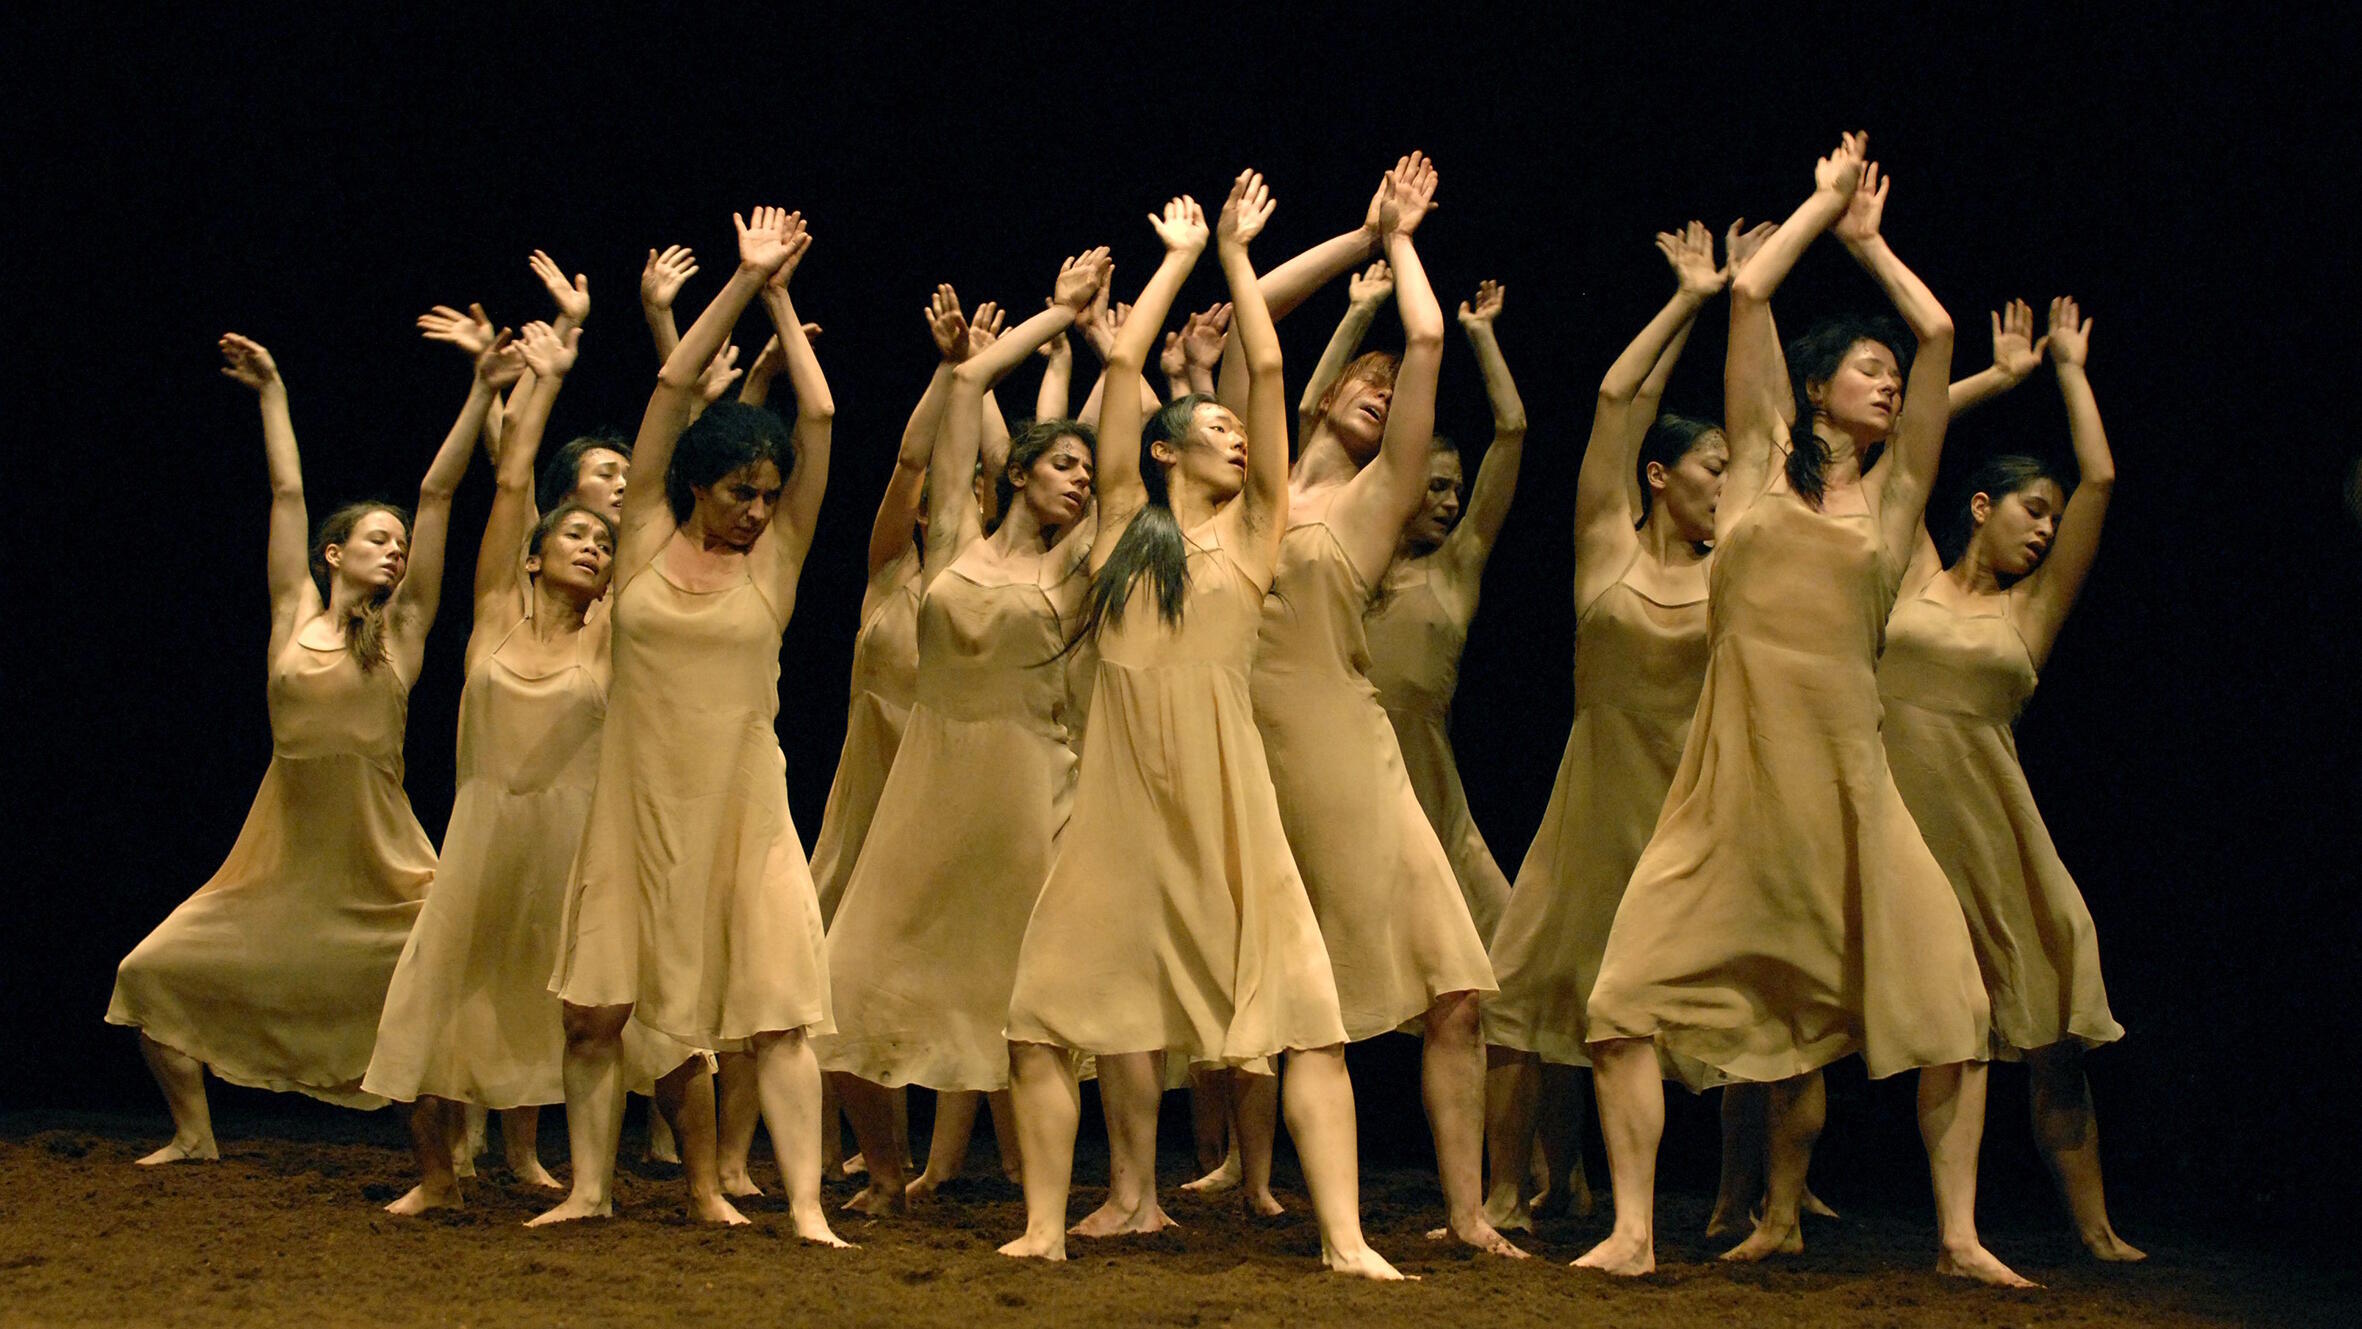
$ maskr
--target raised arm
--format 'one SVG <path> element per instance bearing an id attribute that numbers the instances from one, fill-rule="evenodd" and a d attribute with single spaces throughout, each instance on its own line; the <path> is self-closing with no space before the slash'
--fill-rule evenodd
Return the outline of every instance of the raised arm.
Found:
<path id="1" fill-rule="evenodd" d="M 471 303 L 466 314 L 450 306 L 438 305 L 415 321 L 424 338 L 453 345 L 472 361 L 495 343 L 504 330 L 496 330 L 480 304 Z M 497 401 L 488 412 L 482 438 L 487 459 L 497 465 L 500 448 L 499 424 L 504 415 Z"/>
<path id="2" fill-rule="evenodd" d="M 2048 340 L 2037 341 L 2032 337 L 2033 311 L 2023 300 L 2013 299 L 2001 310 L 1991 314 L 1993 362 L 1986 370 L 1949 384 L 1948 401 L 1950 416 L 1955 417 L 2021 384 L 2039 364 Z"/>
<path id="3" fill-rule="evenodd" d="M 2086 371 L 2092 320 L 2081 317 L 2078 303 L 2070 297 L 2057 297 L 2051 302 L 2048 348 L 2068 416 L 2071 442 L 2079 470 L 2079 480 L 2059 519 L 2049 555 L 2028 581 L 2032 583 L 2025 618 L 2029 649 L 2037 669 L 2045 663 L 2059 631 L 2081 591 L 2096 556 L 2115 478 L 2114 462 Z"/>
<path id="4" fill-rule="evenodd" d="M 1879 230 L 1891 178 L 1881 178 L 1877 163 L 1868 163 L 1846 213 L 1833 228 L 1848 250 L 1881 286 L 1918 343 L 1888 451 L 1891 460 L 1882 462 L 1880 522 L 1889 552 L 1898 564 L 1907 562 L 1913 550 L 1937 469 L 1951 412 L 1949 393 L 1954 330 L 1951 318 L 1929 288 L 1895 256 Z"/>
<path id="5" fill-rule="evenodd" d="M 1071 403 L 1071 388 L 1074 356 L 1072 335 L 1062 331 L 1037 350 L 1046 363 L 1037 389 L 1034 415 L 1037 420 L 1067 419 Z"/>
<path id="6" fill-rule="evenodd" d="M 1329 510 L 1329 522 L 1365 580 L 1374 585 L 1396 553 L 1403 527 L 1423 500 L 1432 445 L 1435 396 L 1444 332 L 1443 315 L 1411 237 L 1437 184 L 1434 169 L 1421 158 L 1393 181 L 1381 215 L 1387 259 L 1395 275 L 1397 309 L 1405 331 L 1405 350 L 1392 388 L 1377 456 L 1348 482 Z"/>
<path id="7" fill-rule="evenodd" d="M 698 271 L 693 252 L 686 247 L 674 245 L 661 250 L 650 249 L 640 279 L 640 296 L 643 315 L 652 335 L 660 363 L 668 359 L 680 340 L 672 307 L 685 281 Z"/>
<path id="8" fill-rule="evenodd" d="M 1699 308 L 1723 287 L 1727 274 L 1714 265 L 1711 237 L 1702 223 L 1694 220 L 1680 231 L 1659 233 L 1655 241 L 1678 281 L 1674 294 L 1611 365 L 1599 386 L 1591 433 L 1578 469 L 1575 519 L 1578 603 L 1589 603 L 1585 578 L 1618 576 L 1635 541 L 1640 510 L 1634 477 L 1638 449 L 1655 414 L 1651 383 L 1658 395 Z"/>
<path id="9" fill-rule="evenodd" d="M 1225 301 L 1217 303 L 1204 311 L 1191 315 L 1178 335 L 1185 383 L 1172 394 L 1175 398 L 1186 393 L 1215 394 L 1216 374 L 1224 353 L 1227 336 L 1233 317 L 1233 303 Z"/>
<path id="10" fill-rule="evenodd" d="M 1250 169 L 1237 176 L 1217 220 L 1217 254 L 1231 292 L 1231 322 L 1247 368 L 1247 472 L 1237 522 L 1260 556 L 1258 572 L 1274 568 L 1289 512 L 1287 418 L 1282 349 L 1249 254 L 1249 245 L 1267 224 L 1277 205 L 1260 174 Z"/>
<path id="11" fill-rule="evenodd" d="M 1180 290 L 1208 241 L 1208 228 L 1196 200 L 1185 195 L 1173 199 L 1149 219 L 1167 251 L 1143 292 L 1134 310 L 1108 347 L 1104 399 L 1094 462 L 1095 536 L 1089 566 L 1095 574 L 1111 555 L 1125 527 L 1148 499 L 1140 471 L 1140 448 L 1145 412 L 1141 396 L 1147 357 Z"/>
<path id="12" fill-rule="evenodd" d="M 285 385 L 269 352 L 258 343 L 237 333 L 225 333 L 217 343 L 224 361 L 223 375 L 252 389 L 257 395 L 262 421 L 266 467 L 271 497 L 265 571 L 272 612 L 270 655 L 273 659 L 299 627 L 324 609 L 310 572 L 308 519 L 299 458 Z"/>
<path id="13" fill-rule="evenodd" d="M 526 369 L 534 375 L 534 391 L 520 406 L 497 466 L 495 496 L 478 552 L 474 583 L 474 616 L 480 625 L 490 613 L 516 613 L 521 604 L 519 552 L 537 519 L 534 485 L 539 447 L 563 379 L 576 361 L 580 337 L 578 327 L 560 338 L 549 324 L 528 323 L 518 344 Z"/>
<path id="14" fill-rule="evenodd" d="M 772 569 L 784 582 L 780 590 L 791 593 L 813 539 L 829 473 L 834 417 L 833 396 L 789 292 L 790 280 L 809 248 L 810 238 L 798 219 L 797 227 L 804 239 L 766 281 L 761 294 L 781 344 L 785 372 L 796 401 L 793 438 L 794 465 L 787 479 L 771 529 L 764 534 L 778 555 Z"/>
<path id="15" fill-rule="evenodd" d="M 586 274 L 577 273 L 569 280 L 560 264 L 543 250 L 536 249 L 529 255 L 528 266 L 552 297 L 556 312 L 552 325 L 554 333 L 560 338 L 585 324 L 591 307 Z M 497 397 L 488 412 L 484 429 L 487 439 L 486 453 L 497 463 L 498 445 L 493 436 L 509 415 L 522 409 L 536 387 L 531 366 L 527 366 L 509 392 L 506 407 Z"/>
<path id="16" fill-rule="evenodd" d="M 1297 406 L 1299 435 L 1310 428 L 1322 399 L 1357 353 L 1379 309 L 1393 295 L 1394 287 L 1391 269 L 1381 260 L 1348 280 L 1349 306 L 1315 365 Z"/>
<path id="17" fill-rule="evenodd" d="M 985 476 L 997 476 L 1006 462 L 1012 443 L 1011 434 L 994 386 L 987 384 L 980 408 L 982 433 L 980 450 L 974 466 Z M 1006 324 L 1006 311 L 994 301 L 984 301 L 969 320 L 967 339 L 967 359 L 977 358 L 1000 339 Z M 986 483 L 977 506 L 983 523 L 992 524 L 999 516 L 997 486 Z"/>
<path id="18" fill-rule="evenodd" d="M 521 354 L 504 333 L 500 341 L 477 359 L 469 393 L 457 418 L 431 462 L 422 481 L 411 529 L 406 573 L 388 600 L 389 656 L 405 681 L 415 681 L 422 666 L 425 641 L 439 608 L 453 498 L 471 460 L 487 409 L 500 391 L 516 382 L 525 369 Z"/>
<path id="19" fill-rule="evenodd" d="M 1481 283 L 1473 301 L 1460 304 L 1457 319 L 1475 352 L 1493 414 L 1494 434 L 1480 465 L 1463 518 L 1439 550 L 1446 568 L 1471 585 L 1482 573 L 1509 512 L 1519 476 L 1527 427 L 1524 406 L 1500 348 L 1494 324 L 1505 303 L 1505 289 L 1491 280 Z"/>
<path id="20" fill-rule="evenodd" d="M 954 365 L 967 354 L 967 322 L 954 289 L 948 284 L 939 284 L 922 313 L 939 356 L 931 378 L 907 421 L 889 480 L 873 521 L 868 552 L 868 573 L 872 581 L 910 550 L 932 454 L 937 443 Z"/>

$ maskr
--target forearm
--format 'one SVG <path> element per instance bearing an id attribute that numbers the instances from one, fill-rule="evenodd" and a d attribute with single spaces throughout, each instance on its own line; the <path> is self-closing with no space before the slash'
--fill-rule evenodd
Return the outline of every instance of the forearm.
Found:
<path id="1" fill-rule="evenodd" d="M 2018 386 L 2022 380 L 1996 365 L 1968 377 L 1951 383 L 1948 390 L 1949 414 L 1956 417 Z"/>
<path id="2" fill-rule="evenodd" d="M 708 364 L 720 352 L 746 308 L 762 290 L 768 275 L 763 270 L 741 266 L 667 354 L 658 379 L 664 387 L 693 396 Z M 800 342 L 801 325 L 794 325 Z M 788 335 L 782 330 L 783 346 Z"/>
<path id="3" fill-rule="evenodd" d="M 767 406 L 772 383 L 779 369 L 777 356 L 765 354 L 758 356 L 741 381 L 737 399 L 741 404 L 751 406 Z"/>
<path id="4" fill-rule="evenodd" d="M 1811 244 L 1846 212 L 1847 200 L 1832 189 L 1819 189 L 1807 198 L 1739 270 L 1731 281 L 1730 292 L 1734 303 L 1767 303 Z"/>
<path id="5" fill-rule="evenodd" d="M 1313 369 L 1299 403 L 1299 415 L 1309 415 L 1357 353 L 1377 312 L 1375 302 L 1350 303 Z"/>
<path id="6" fill-rule="evenodd" d="M 1933 292 L 1894 253 L 1881 235 L 1864 241 L 1848 243 L 1847 248 L 1859 264 L 1874 277 L 1913 334 L 1923 342 L 1938 338 L 1949 340 L 1953 334 L 1952 320 Z"/>
<path id="7" fill-rule="evenodd" d="M 300 463 L 287 395 L 283 382 L 274 379 L 258 392 L 263 431 L 267 476 L 273 494 L 291 494 L 301 498 L 303 487 Z"/>
<path id="8" fill-rule="evenodd" d="M 1323 286 L 1366 262 L 1379 246 L 1376 234 L 1364 226 L 1322 242 L 1261 275 L 1257 283 L 1274 322 L 1285 317 Z"/>
<path id="9" fill-rule="evenodd" d="M 2071 445 L 2079 468 L 2078 493 L 2094 485 L 2103 492 L 2112 488 L 2115 477 L 2114 463 L 2094 395 L 2083 366 L 2075 364 L 2057 364 L 2056 375 L 2068 414 Z"/>
<path id="10" fill-rule="evenodd" d="M 1493 416 L 1496 435 L 1523 435 L 1526 429 L 1526 415 L 1522 400 L 1499 344 L 1497 335 L 1489 323 L 1479 323 L 1469 333 L 1469 339 L 1475 352 Z"/>
<path id="11" fill-rule="evenodd" d="M 764 296 L 766 307 L 774 323 L 791 389 L 797 395 L 797 420 L 834 419 L 833 399 L 822 369 L 793 304 L 791 296 L 785 286 L 766 286 Z"/>
<path id="12" fill-rule="evenodd" d="M 1069 354 L 1051 358 L 1046 365 L 1037 391 L 1035 416 L 1037 420 L 1061 419 L 1067 416 L 1071 401 L 1072 358 Z"/>
<path id="13" fill-rule="evenodd" d="M 1658 355 L 1655 363 L 1642 383 L 1635 401 L 1653 417 L 1657 403 L 1661 401 L 1671 373 L 1679 361 L 1695 324 L 1694 311 L 1692 317 L 1684 320 L 1672 338 Z"/>
<path id="14" fill-rule="evenodd" d="M 652 336 L 660 363 L 667 361 L 680 340 L 673 311 L 670 305 L 660 306 L 643 304 L 643 315 Z"/>
<path id="15" fill-rule="evenodd" d="M 494 395 L 494 390 L 481 376 L 471 380 L 471 390 L 458 418 L 431 462 L 421 485 L 421 503 L 450 499 L 464 475 L 484 419 Z"/>

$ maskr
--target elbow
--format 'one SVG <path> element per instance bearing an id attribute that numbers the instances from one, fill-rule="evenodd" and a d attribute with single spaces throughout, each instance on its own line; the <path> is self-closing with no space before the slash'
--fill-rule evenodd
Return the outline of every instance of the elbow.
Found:
<path id="1" fill-rule="evenodd" d="M 1761 305 L 1767 303 L 1772 293 L 1772 282 L 1754 271 L 1754 265 L 1741 267 L 1740 272 L 1732 279 L 1729 289 L 1730 298 L 1734 304 L 1746 304 Z"/>
<path id="2" fill-rule="evenodd" d="M 1496 443 L 1521 443 L 1529 430 L 1526 418 L 1522 412 L 1512 414 L 1496 415 L 1494 430 Z"/>
<path id="3" fill-rule="evenodd" d="M 1951 346 L 1955 339 L 1955 326 L 1949 314 L 1940 307 L 1916 321 L 1913 331 L 1922 346 L 1934 345 Z"/>
<path id="4" fill-rule="evenodd" d="M 1284 374 L 1284 357 L 1281 349 L 1275 341 L 1270 347 L 1249 349 L 1246 355 L 1246 364 L 1251 378 L 1277 378 Z"/>
<path id="5" fill-rule="evenodd" d="M 1422 318 L 1406 322 L 1405 333 L 1406 350 L 1417 349 L 1428 349 L 1440 354 L 1445 336 L 1443 323 L 1439 317 L 1434 319 Z"/>
<path id="6" fill-rule="evenodd" d="M 677 356 L 668 359 L 660 371 L 658 378 L 658 389 L 682 393 L 692 393 L 697 390 L 703 367 L 676 366 Z"/>
<path id="7" fill-rule="evenodd" d="M 2112 462 L 2094 466 L 2084 466 L 2077 482 L 2078 489 L 2090 491 L 2103 495 L 2111 495 L 2116 477 L 2115 470 Z"/>
<path id="8" fill-rule="evenodd" d="M 835 410 L 832 398 L 825 394 L 814 394 L 808 398 L 799 395 L 797 407 L 797 418 L 800 422 L 817 423 L 833 423 Z"/>
<path id="9" fill-rule="evenodd" d="M 300 480 L 274 480 L 270 486 L 270 494 L 273 501 L 302 502 L 305 496 L 303 486 Z"/>

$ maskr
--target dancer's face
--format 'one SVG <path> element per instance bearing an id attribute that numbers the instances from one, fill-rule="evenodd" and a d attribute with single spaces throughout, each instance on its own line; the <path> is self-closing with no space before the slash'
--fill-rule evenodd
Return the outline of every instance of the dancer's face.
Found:
<path id="1" fill-rule="evenodd" d="M 1863 338 L 1850 345 L 1832 378 L 1812 391 L 1814 403 L 1836 428 L 1858 439 L 1883 439 L 1891 433 L 1903 399 L 1904 384 L 1896 357 L 1885 344 Z"/>
<path id="2" fill-rule="evenodd" d="M 1432 548 L 1441 544 L 1457 523 L 1462 509 L 1463 468 L 1458 451 L 1436 451 L 1429 456 L 1429 472 L 1420 510 L 1406 528 L 1406 538 L 1415 547 Z"/>
<path id="3" fill-rule="evenodd" d="M 2024 576 L 2037 568 L 2054 542 L 2066 498 L 2060 487 L 2050 479 L 2037 479 L 1997 500 L 1982 492 L 1972 496 L 1970 505 L 1976 543 L 1986 562 L 1997 574 L 2014 578 Z"/>
<path id="4" fill-rule="evenodd" d="M 1247 464 L 1247 435 L 1243 423 L 1232 411 L 1215 403 L 1198 405 L 1186 436 L 1177 443 L 1159 442 L 1153 446 L 1158 459 L 1175 467 L 1175 480 L 1186 479 L 1209 492 L 1216 503 L 1232 498 L 1243 490 Z"/>
<path id="5" fill-rule="evenodd" d="M 605 592 L 612 573 L 614 542 L 607 526 L 588 513 L 577 511 L 569 513 L 544 539 L 540 551 L 527 559 L 526 570 L 566 595 L 587 604 Z"/>
<path id="6" fill-rule="evenodd" d="M 1031 509 L 1038 527 L 1067 529 L 1079 518 L 1092 493 L 1093 461 L 1081 439 L 1070 435 L 1057 439 L 1025 470 L 1012 476 L 1018 499 Z"/>
<path id="7" fill-rule="evenodd" d="M 397 515 L 380 509 L 363 514 L 343 542 L 326 546 L 322 553 L 335 576 L 374 596 L 389 593 L 399 586 L 407 570 L 408 535 Z"/>
<path id="8" fill-rule="evenodd" d="M 1718 429 L 1703 433 L 1670 469 L 1652 461 L 1648 469 L 1648 482 L 1652 491 L 1652 516 L 1661 511 L 1678 538 L 1691 543 L 1703 543 L 1714 539 L 1716 510 L 1729 457 L 1727 439 Z"/>
<path id="9" fill-rule="evenodd" d="M 748 549 L 771 523 L 784 486 L 778 466 L 767 458 L 733 469 L 713 485 L 693 488 L 695 507 L 692 515 L 706 533 L 735 548 Z"/>
<path id="10" fill-rule="evenodd" d="M 579 456 L 575 488 L 570 498 L 582 505 L 607 512 L 613 518 L 619 519 L 630 466 L 630 460 L 619 452 L 604 448 L 590 448 Z"/>
<path id="11" fill-rule="evenodd" d="M 1357 378 L 1342 384 L 1330 405 L 1325 421 L 1357 464 L 1366 465 L 1375 457 L 1382 441 L 1391 405 L 1392 387 L 1374 380 Z"/>

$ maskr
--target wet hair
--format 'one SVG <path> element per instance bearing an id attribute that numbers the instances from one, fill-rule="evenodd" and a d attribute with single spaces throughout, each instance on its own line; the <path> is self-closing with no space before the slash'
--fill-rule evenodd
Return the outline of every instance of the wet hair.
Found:
<path id="1" fill-rule="evenodd" d="M 332 603 L 332 570 L 325 557 L 328 546 L 348 543 L 359 521 L 373 512 L 387 512 L 397 518 L 406 541 L 411 531 L 411 513 L 393 503 L 375 500 L 364 500 L 345 505 L 330 513 L 320 524 L 311 546 L 309 564 L 324 607 Z M 385 603 L 388 594 L 373 596 L 348 614 L 344 625 L 347 649 L 364 674 L 389 660 Z"/>
<path id="2" fill-rule="evenodd" d="M 1653 495 L 1648 483 L 1648 469 L 1651 464 L 1661 465 L 1670 471 L 1707 436 L 1720 431 L 1722 427 L 1718 422 L 1662 411 L 1646 432 L 1638 453 L 1635 470 L 1639 483 L 1640 506 L 1634 529 L 1645 526 L 1653 508 Z"/>
<path id="3" fill-rule="evenodd" d="M 1374 351 L 1364 353 L 1347 364 L 1317 402 L 1312 419 L 1324 420 L 1335 403 L 1349 387 L 1356 383 L 1367 383 L 1375 387 L 1392 389 L 1400 366 L 1400 357 L 1388 352 Z"/>
<path id="4" fill-rule="evenodd" d="M 2049 459 L 2027 454 L 2004 453 L 1985 458 L 1972 473 L 1940 529 L 1930 531 L 1936 541 L 1941 563 L 1948 567 L 1962 557 L 1977 528 L 1971 506 L 1975 495 L 1983 492 L 1995 502 L 2046 481 L 2056 485 L 2064 493 L 2072 493 L 2075 480 Z"/>
<path id="5" fill-rule="evenodd" d="M 1214 396 L 1192 392 L 1159 409 L 1146 423 L 1140 440 L 1139 467 L 1148 500 L 1132 518 L 1087 593 L 1083 618 L 1068 649 L 1102 629 L 1111 615 L 1120 616 L 1136 580 L 1144 575 L 1153 578 L 1158 614 L 1168 626 L 1180 623 L 1187 582 L 1187 541 L 1172 510 L 1165 464 L 1151 454 L 1154 444 L 1161 442 L 1177 446 L 1185 439 L 1201 406 L 1215 404 Z"/>
<path id="6" fill-rule="evenodd" d="M 545 542 L 570 516 L 579 513 L 593 517 L 605 530 L 611 544 L 619 542 L 619 533 L 613 519 L 606 513 L 577 501 L 567 500 L 542 516 L 532 530 L 527 546 L 529 555 L 538 556 L 543 554 Z"/>
<path id="7" fill-rule="evenodd" d="M 712 404 L 681 434 L 664 479 L 668 501 L 676 521 L 686 523 L 695 507 L 695 489 L 712 486 L 735 470 L 766 460 L 776 464 L 784 480 L 793 473 L 794 455 L 788 426 L 769 409 L 723 399 Z"/>
<path id="8" fill-rule="evenodd" d="M 1026 473 L 1062 439 L 1073 438 L 1080 442 L 1087 455 L 1094 453 L 1097 445 L 1096 431 L 1090 426 L 1074 419 L 1054 418 L 1026 422 L 1012 438 L 1009 452 L 1000 474 L 994 477 L 996 526 L 998 520 L 1005 520 L 1016 498 L 1016 486 L 1011 476 Z"/>
<path id="9" fill-rule="evenodd" d="M 571 439 L 545 461 L 537 478 L 536 502 L 545 514 L 570 500 L 578 484 L 582 458 L 587 453 L 598 450 L 612 451 L 629 460 L 632 452 L 631 443 L 618 434 L 592 434 Z"/>
<path id="10" fill-rule="evenodd" d="M 1461 449 L 1457 440 L 1445 434 L 1438 432 L 1431 435 L 1430 454 L 1447 454 L 1460 455 Z"/>
<path id="11" fill-rule="evenodd" d="M 1785 471 L 1792 491 L 1818 509 L 1822 502 L 1829 452 L 1814 430 L 1815 412 L 1808 393 L 1808 384 L 1829 382 L 1836 375 L 1851 347 L 1866 340 L 1885 346 L 1895 358 L 1900 373 L 1907 381 L 1917 344 L 1893 318 L 1843 315 L 1820 321 L 1786 345 L 1785 354 L 1789 370 L 1795 410 Z M 1874 452 L 1863 457 L 1863 470 L 1875 462 Z"/>

